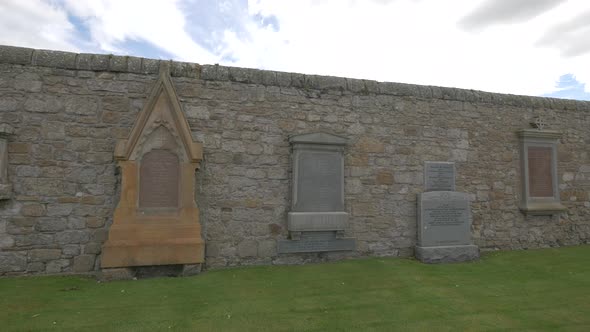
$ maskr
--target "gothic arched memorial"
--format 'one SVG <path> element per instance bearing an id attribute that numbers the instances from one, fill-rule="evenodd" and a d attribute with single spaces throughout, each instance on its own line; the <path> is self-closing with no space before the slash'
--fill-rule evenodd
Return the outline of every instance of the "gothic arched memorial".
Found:
<path id="1" fill-rule="evenodd" d="M 104 245 L 101 266 L 105 268 L 163 265 L 181 265 L 190 266 L 204 262 L 204 242 L 201 236 L 201 227 L 199 221 L 199 211 L 195 202 L 195 172 L 202 158 L 202 145 L 192 141 L 191 132 L 169 77 L 168 70 L 164 67 L 143 110 L 139 115 L 128 139 L 118 142 L 114 153 L 122 172 L 122 182 L 121 197 L 115 212 L 108 239 Z"/>

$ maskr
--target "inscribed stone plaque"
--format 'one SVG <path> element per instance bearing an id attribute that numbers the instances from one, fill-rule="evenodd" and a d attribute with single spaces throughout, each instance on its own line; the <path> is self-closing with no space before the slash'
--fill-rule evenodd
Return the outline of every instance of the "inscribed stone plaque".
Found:
<path id="1" fill-rule="evenodd" d="M 470 231 L 471 221 L 470 205 L 468 195 L 465 193 L 446 191 L 434 191 L 420 194 L 418 200 L 418 245 L 423 247 L 434 246 L 443 246 L 466 245 L 471 244 L 471 235 Z"/>
<path id="2" fill-rule="evenodd" d="M 424 175 L 425 191 L 455 191 L 455 166 L 453 162 L 425 162 Z"/>
<path id="3" fill-rule="evenodd" d="M 296 203 L 293 211 L 317 212 L 344 211 L 343 198 L 343 188 L 342 157 L 341 153 L 329 151 L 300 151 L 297 155 L 297 170 L 296 179 L 297 191 Z"/>
<path id="4" fill-rule="evenodd" d="M 179 189 L 179 161 L 178 156 L 171 152 L 166 150 L 152 150 L 144 155 L 142 159 L 140 168 L 139 205 L 140 208 L 176 208 L 180 205 L 178 203 Z"/>
<path id="5" fill-rule="evenodd" d="M 337 230 L 345 230 L 348 219 L 348 213 L 344 212 L 288 212 L 288 229 L 291 231 L 314 231 Z"/>
<path id="6" fill-rule="evenodd" d="M 529 186 L 529 192 L 531 197 L 553 197 L 552 159 L 552 151 L 551 147 L 546 147 L 528 146 L 528 164 Z"/>
<path id="7" fill-rule="evenodd" d="M 355 250 L 356 243 L 354 238 L 350 238 L 338 239 L 335 232 L 327 231 L 322 232 L 303 232 L 301 235 L 301 239 L 296 241 L 288 240 L 278 240 L 278 253 L 284 253 L 311 252 L 338 251 L 346 251 Z"/>

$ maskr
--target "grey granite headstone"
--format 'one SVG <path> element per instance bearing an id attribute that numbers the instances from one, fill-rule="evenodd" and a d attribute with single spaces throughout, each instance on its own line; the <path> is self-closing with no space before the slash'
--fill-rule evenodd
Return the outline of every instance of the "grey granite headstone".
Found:
<path id="1" fill-rule="evenodd" d="M 430 191 L 418 195 L 418 243 L 416 247 L 416 257 L 424 263 L 444 263 L 474 260 L 479 258 L 479 248 L 471 243 L 471 215 L 469 195 L 465 193 L 449 191 Z"/>
<path id="2" fill-rule="evenodd" d="M 423 193 L 419 196 L 418 207 L 418 242 L 420 246 L 433 246 L 466 245 L 471 244 L 470 234 L 471 218 L 469 196 L 465 193 L 446 191 L 431 192 Z"/>
<path id="3" fill-rule="evenodd" d="M 334 135 L 323 133 L 313 133 L 290 137 L 290 142 L 293 148 L 292 161 L 293 161 L 292 200 L 291 210 L 288 214 L 288 228 L 291 240 L 281 240 L 278 247 L 278 253 L 333 251 L 342 250 L 355 250 L 355 239 L 343 237 L 348 221 L 348 213 L 345 212 L 344 201 L 344 149 L 347 139 Z"/>
<path id="4" fill-rule="evenodd" d="M 425 191 L 455 191 L 455 164 L 452 162 L 425 162 L 424 171 L 424 177 Z"/>

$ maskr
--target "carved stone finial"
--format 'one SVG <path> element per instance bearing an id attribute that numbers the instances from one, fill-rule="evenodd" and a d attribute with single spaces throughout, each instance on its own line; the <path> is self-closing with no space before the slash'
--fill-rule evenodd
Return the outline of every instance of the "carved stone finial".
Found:
<path id="1" fill-rule="evenodd" d="M 534 122 L 531 122 L 531 126 L 534 128 L 538 129 L 540 131 L 544 129 L 544 128 L 547 124 L 544 119 L 540 117 L 536 117 L 534 120 Z"/>

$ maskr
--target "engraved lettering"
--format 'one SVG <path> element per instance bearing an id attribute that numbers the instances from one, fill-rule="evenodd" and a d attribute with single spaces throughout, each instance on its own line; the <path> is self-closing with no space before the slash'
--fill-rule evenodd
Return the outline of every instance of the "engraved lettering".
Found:
<path id="1" fill-rule="evenodd" d="M 552 149 L 549 147 L 528 147 L 528 154 L 529 192 L 531 197 L 553 197 L 553 182 L 551 166 L 552 166 Z"/>
<path id="2" fill-rule="evenodd" d="M 140 208 L 177 208 L 179 204 L 179 161 L 178 156 L 173 153 L 166 150 L 152 150 L 144 155 L 142 159 L 140 168 L 139 205 Z"/>

